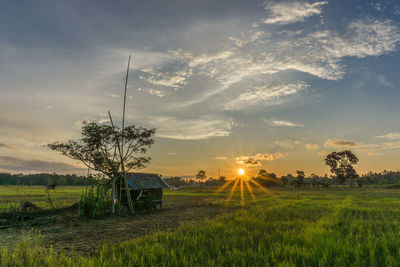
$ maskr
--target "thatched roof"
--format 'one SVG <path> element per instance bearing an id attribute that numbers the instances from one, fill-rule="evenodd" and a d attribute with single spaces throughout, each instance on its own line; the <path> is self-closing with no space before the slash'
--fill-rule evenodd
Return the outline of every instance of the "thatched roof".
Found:
<path id="1" fill-rule="evenodd" d="M 135 190 L 151 189 L 158 188 L 169 188 L 169 186 L 159 175 L 150 173 L 126 173 L 126 176 L 128 180 L 129 184 L 130 187 Z"/>

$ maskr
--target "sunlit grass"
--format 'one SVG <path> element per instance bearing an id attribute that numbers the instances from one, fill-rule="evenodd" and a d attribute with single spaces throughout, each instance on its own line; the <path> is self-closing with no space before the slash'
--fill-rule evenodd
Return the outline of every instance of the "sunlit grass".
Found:
<path id="1" fill-rule="evenodd" d="M 268 195 L 256 186 L 252 188 L 257 201 L 256 203 L 246 201 L 246 205 L 235 212 L 202 221 L 197 224 L 184 225 L 173 231 L 161 232 L 119 244 L 112 244 L 102 249 L 96 256 L 70 258 L 64 255 L 57 256 L 37 246 L 24 245 L 12 250 L 3 250 L 0 254 L 0 266 L 7 266 L 397 266 L 400 261 L 400 192 L 395 190 L 373 189 L 340 189 L 336 190 L 298 189 L 273 189 L 273 195 Z M 237 203 L 241 201 L 241 194 L 233 194 L 230 201 Z M 225 193 L 227 198 L 233 192 L 229 190 Z M 177 196 L 185 192 L 171 192 Z M 238 188 L 240 180 L 234 182 Z"/>
<path id="2" fill-rule="evenodd" d="M 253 192 L 253 190 L 251 186 L 249 185 L 248 181 L 245 180 L 244 182 L 248 191 L 250 194 L 253 200 L 256 200 L 256 198 Z"/>
<path id="3" fill-rule="evenodd" d="M 234 193 L 235 193 L 236 188 L 239 182 L 238 178 L 233 185 L 231 189 L 230 193 L 227 199 L 227 203 L 229 204 L 232 198 Z"/>

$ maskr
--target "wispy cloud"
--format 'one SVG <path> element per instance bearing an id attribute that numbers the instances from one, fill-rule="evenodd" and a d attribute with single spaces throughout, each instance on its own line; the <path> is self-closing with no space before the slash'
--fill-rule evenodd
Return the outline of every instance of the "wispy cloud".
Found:
<path id="1" fill-rule="evenodd" d="M 137 90 L 139 91 L 146 92 L 152 95 L 159 96 L 157 97 L 161 97 L 165 96 L 165 92 L 164 92 L 160 90 L 149 88 L 138 88 Z"/>
<path id="2" fill-rule="evenodd" d="M 266 119 L 264 119 L 264 122 L 269 125 L 275 127 L 304 127 L 304 124 L 297 123 L 283 120 L 271 119 L 272 120 Z"/>
<path id="3" fill-rule="evenodd" d="M 309 143 L 311 144 L 305 144 L 306 149 L 309 150 L 314 150 L 319 148 L 319 145 L 317 144 L 313 144 Z"/>
<path id="4" fill-rule="evenodd" d="M 4 143 L 0 143 L 0 148 L 10 149 L 13 150 L 17 150 L 17 148 L 13 145 Z"/>
<path id="5" fill-rule="evenodd" d="M 156 86 L 155 90 L 163 90 L 169 88 L 175 91 L 186 88 L 197 93 L 192 98 L 174 104 L 174 108 L 185 108 L 205 101 L 212 97 L 222 94 L 226 91 L 233 90 L 240 84 L 243 89 L 238 96 L 230 92 L 229 98 L 222 108 L 229 110 L 249 108 L 259 104 L 280 104 L 286 98 L 299 92 L 308 87 L 307 83 L 300 81 L 296 83 L 268 84 L 266 78 L 287 71 L 297 71 L 309 74 L 326 80 L 340 80 L 344 75 L 346 69 L 342 61 L 346 57 L 352 57 L 363 58 L 369 56 L 378 56 L 395 50 L 400 41 L 400 32 L 396 23 L 390 20 L 366 18 L 356 19 L 344 26 L 344 30 L 338 31 L 321 27 L 306 34 L 300 30 L 292 34 L 283 35 L 275 40 L 270 38 L 271 33 L 260 27 L 252 28 L 236 37 L 229 37 L 227 41 L 231 43 L 218 52 L 199 54 L 179 49 L 168 52 L 173 60 L 164 61 L 161 65 L 140 69 L 140 78 L 151 86 Z M 321 13 L 323 7 L 327 2 L 314 2 L 316 3 L 286 2 L 282 3 L 276 2 L 267 5 L 267 10 L 276 12 L 269 22 L 286 22 L 302 20 L 309 16 Z M 200 78 L 207 78 L 207 82 L 200 87 L 203 89 L 196 89 L 199 85 L 192 82 Z M 262 85 L 258 85 L 251 81 L 262 81 Z M 281 11 L 287 9 L 292 12 Z"/>
<path id="6" fill-rule="evenodd" d="M 98 122 L 100 124 L 106 123 L 110 122 L 110 119 L 102 118 L 104 119 L 99 119 Z"/>
<path id="7" fill-rule="evenodd" d="M 275 153 L 271 153 L 257 154 L 253 156 L 240 156 L 236 157 L 236 163 L 247 167 L 251 167 L 262 166 L 261 161 L 271 161 L 288 156 L 288 153 L 284 152 L 277 152 Z"/>
<path id="8" fill-rule="evenodd" d="M 261 86 L 248 89 L 247 92 L 242 93 L 235 99 L 225 104 L 225 109 L 232 110 L 236 109 L 251 108 L 255 104 L 262 103 L 266 104 L 271 102 L 273 103 L 282 98 L 295 94 L 300 91 L 310 86 L 303 82 L 300 82 L 296 84 L 284 84 L 268 86 Z"/>
<path id="9" fill-rule="evenodd" d="M 393 132 L 395 133 L 388 133 L 384 135 L 376 136 L 376 138 L 384 139 L 395 140 L 400 140 L 400 133 L 399 133 Z"/>
<path id="10" fill-rule="evenodd" d="M 273 143 L 279 147 L 286 149 L 294 149 L 296 145 L 299 145 L 300 143 L 300 141 L 287 140 L 284 140 L 280 141 L 276 141 Z"/>
<path id="11" fill-rule="evenodd" d="M 288 1 L 286 2 L 272 2 L 265 5 L 265 9 L 270 15 L 266 20 L 265 18 L 264 23 L 269 24 L 287 24 L 302 21 L 306 18 L 311 16 L 318 15 L 322 13 L 322 9 L 324 5 L 329 3 L 326 1 L 317 2 L 313 3 L 294 1 L 290 2 Z"/>
<path id="12" fill-rule="evenodd" d="M 324 144 L 325 147 L 354 147 L 359 145 L 354 141 L 346 140 L 332 139 L 328 139 Z"/>
<path id="13" fill-rule="evenodd" d="M 7 170 L 13 171 L 28 172 L 32 171 L 35 172 L 74 172 L 83 170 L 84 169 L 73 165 L 61 162 L 49 161 L 36 160 L 28 159 L 24 159 L 8 156 L 0 156 L 0 168 Z"/>
<path id="14" fill-rule="evenodd" d="M 324 157 L 328 155 L 330 152 L 328 151 L 322 150 L 324 151 L 319 151 L 316 153 L 320 156 L 324 156 Z"/>
<path id="15" fill-rule="evenodd" d="M 149 118 L 149 122 L 158 127 L 157 136 L 165 138 L 185 140 L 193 140 L 206 139 L 216 137 L 220 137 L 229 136 L 233 127 L 236 126 L 234 122 L 230 120 L 215 119 L 211 118 L 195 119 L 181 119 L 173 117 L 155 117 L 153 118 Z"/>
<path id="16" fill-rule="evenodd" d="M 213 159 L 218 160 L 225 160 L 228 158 L 226 157 L 220 156 L 218 157 L 213 157 Z"/>
<path id="17" fill-rule="evenodd" d="M 388 81 L 384 75 L 378 75 L 376 78 L 379 84 L 384 86 L 387 87 L 393 87 L 393 84 Z"/>

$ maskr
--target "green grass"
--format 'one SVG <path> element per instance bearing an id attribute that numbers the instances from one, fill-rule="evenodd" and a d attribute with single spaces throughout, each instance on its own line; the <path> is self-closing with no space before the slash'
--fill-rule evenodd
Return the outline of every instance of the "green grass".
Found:
<path id="1" fill-rule="evenodd" d="M 43 209 L 50 209 L 51 207 L 48 201 L 48 195 L 45 186 L 0 186 L 0 212 L 6 212 L 14 210 L 21 202 L 25 201 L 29 201 L 33 203 L 39 207 Z M 84 190 L 86 188 L 82 186 L 59 186 L 54 190 L 50 190 L 50 195 L 53 202 L 54 207 L 58 208 L 65 207 L 71 205 L 75 203 L 79 200 L 81 194 Z"/>
<path id="2" fill-rule="evenodd" d="M 70 258 L 64 255 L 57 256 L 46 250 L 37 247 L 33 249 L 27 244 L 34 241 L 25 241 L 14 249 L 4 249 L 0 254 L 0 266 L 24 265 L 39 266 L 211 266 L 376 266 L 400 266 L 400 191 L 392 189 L 363 189 L 323 189 L 273 190 L 271 195 L 257 190 L 255 202 L 245 191 L 245 205 L 240 210 L 194 224 L 183 225 L 173 232 L 161 232 L 119 244 L 112 244 L 103 248 L 97 256 Z M 237 191 L 229 205 L 240 206 L 240 192 Z M 168 191 L 168 194 L 192 194 L 193 192 Z M 203 194 L 210 195 L 209 190 Z"/>

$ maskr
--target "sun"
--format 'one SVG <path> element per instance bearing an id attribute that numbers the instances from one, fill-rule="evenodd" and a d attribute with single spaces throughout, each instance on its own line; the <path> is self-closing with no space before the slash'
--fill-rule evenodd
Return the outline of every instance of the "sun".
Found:
<path id="1" fill-rule="evenodd" d="M 240 175 L 244 175 L 245 174 L 245 170 L 241 168 L 239 169 L 238 170 L 238 174 Z"/>

